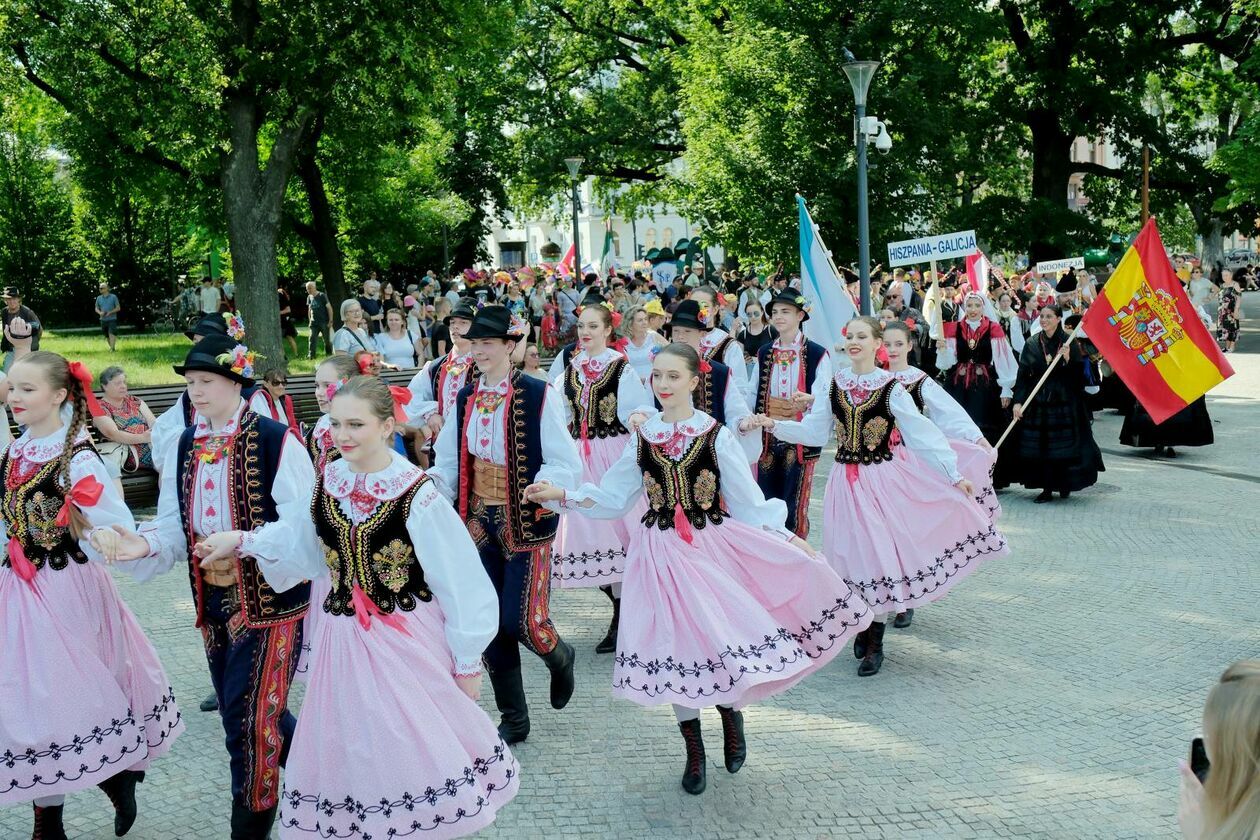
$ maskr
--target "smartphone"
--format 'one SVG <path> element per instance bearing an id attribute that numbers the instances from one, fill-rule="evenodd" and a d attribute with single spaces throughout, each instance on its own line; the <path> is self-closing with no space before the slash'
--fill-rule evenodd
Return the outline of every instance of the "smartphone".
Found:
<path id="1" fill-rule="evenodd" d="M 1210 763 L 1205 748 L 1203 738 L 1197 737 L 1192 740 L 1190 754 L 1190 767 L 1195 776 L 1202 782 L 1205 782 L 1210 768 Z"/>

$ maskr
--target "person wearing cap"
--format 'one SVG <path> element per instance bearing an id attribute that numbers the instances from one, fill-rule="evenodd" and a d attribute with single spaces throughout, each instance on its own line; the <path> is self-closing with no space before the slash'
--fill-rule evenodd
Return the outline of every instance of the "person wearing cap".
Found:
<path id="1" fill-rule="evenodd" d="M 756 461 L 761 452 L 761 437 L 747 402 L 739 388 L 734 385 L 730 368 L 723 363 L 704 359 L 699 345 L 709 331 L 707 323 L 701 318 L 700 305 L 694 300 L 685 300 L 680 302 L 670 321 L 671 341 L 689 345 L 702 356 L 700 382 L 693 395 L 695 408 L 712 417 L 730 429 L 743 448 L 750 463 Z M 646 419 L 647 413 L 635 412 L 630 420 L 636 428 Z"/>
<path id="2" fill-rule="evenodd" d="M 314 469 L 302 443 L 283 425 L 250 411 L 241 390 L 254 385 L 253 354 L 229 335 L 212 333 L 201 338 L 174 370 L 187 381 L 186 395 L 196 410 L 196 422 L 181 433 L 176 446 L 168 450 L 161 480 L 156 518 L 136 531 L 117 528 L 119 564 L 143 582 L 178 565 L 188 565 L 197 625 L 202 631 L 211 678 L 218 699 L 230 762 L 232 803 L 230 824 L 232 840 L 265 840 L 274 819 L 280 791 L 280 766 L 296 722 L 286 706 L 309 602 L 310 580 L 277 571 L 267 557 L 280 557 L 296 543 L 303 527 L 309 528 Z"/>
<path id="3" fill-rule="evenodd" d="M 6 286 L 3 293 L 5 307 L 0 315 L 3 325 L 3 338 L 0 342 L 0 350 L 7 354 L 4 363 L 4 372 L 8 370 L 20 355 L 38 350 L 42 329 L 37 315 L 22 303 L 20 290 L 15 286 Z"/>
<path id="4" fill-rule="evenodd" d="M 466 334 L 479 375 L 458 393 L 453 421 L 443 425 L 435 446 L 435 465 L 429 472 L 465 522 L 499 597 L 499 632 L 485 653 L 496 704 L 502 716 L 500 735 L 509 745 L 526 739 L 530 728 L 518 642 L 543 659 L 551 673 L 550 700 L 553 709 L 563 709 L 574 691 L 574 648 L 562 640 L 549 615 L 551 575 L 550 553 L 560 516 L 524 499 L 524 488 L 536 482 L 575 487 L 583 471 L 576 445 L 568 433 L 562 396 L 552 386 L 514 370 L 511 356 L 516 345 L 526 339 L 527 323 L 512 319 L 507 307 L 491 304 L 476 312 Z"/>
<path id="5" fill-rule="evenodd" d="M 721 362 L 729 369 L 735 386 L 749 403 L 755 396 L 755 391 L 749 378 L 749 372 L 744 360 L 742 345 L 726 330 L 718 326 L 719 308 L 717 291 L 711 286 L 703 285 L 694 290 L 690 299 L 698 304 L 701 319 L 707 328 L 697 348 L 705 360 Z"/>
<path id="6" fill-rule="evenodd" d="M 827 401 L 833 374 L 832 363 L 827 348 L 806 338 L 801 327 L 809 317 L 806 299 L 795 291 L 785 290 L 771 299 L 770 317 L 779 337 L 759 349 L 752 375 L 755 386 L 755 413 L 776 420 L 801 420 L 809 406 L 804 397 L 812 394 L 814 401 Z M 757 482 L 766 497 L 783 500 L 787 508 L 786 528 L 803 539 L 809 536 L 809 508 L 814 471 L 822 448 L 789 444 L 774 437 L 763 429 L 763 441 L 757 469 Z"/>
<path id="7" fill-rule="evenodd" d="M 464 299 L 443 321 L 451 342 L 451 349 L 441 357 L 429 361 L 412 379 L 408 385 L 412 398 L 404 409 L 409 426 L 421 429 L 426 438 L 434 438 L 440 431 L 444 421 L 454 410 L 456 397 L 471 379 L 473 366 L 469 343 L 465 336 L 472 323 L 476 310 L 474 299 Z"/>

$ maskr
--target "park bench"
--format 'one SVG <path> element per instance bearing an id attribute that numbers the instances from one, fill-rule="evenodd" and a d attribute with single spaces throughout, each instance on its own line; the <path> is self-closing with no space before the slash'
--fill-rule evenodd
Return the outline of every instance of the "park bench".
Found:
<path id="1" fill-rule="evenodd" d="M 158 490 L 158 479 L 156 471 L 145 469 L 122 475 L 124 494 L 129 507 L 133 509 L 155 506 Z M 287 392 L 293 399 L 295 412 L 301 422 L 309 426 L 316 422 L 320 414 L 314 394 L 314 376 L 309 375 L 289 376 Z M 155 416 L 159 416 L 176 403 L 185 387 L 178 384 L 129 389 L 130 393 L 146 402 Z M 406 386 L 417 372 L 413 370 L 383 371 L 382 378 L 390 384 Z M 94 431 L 94 438 L 100 441 L 100 435 Z"/>

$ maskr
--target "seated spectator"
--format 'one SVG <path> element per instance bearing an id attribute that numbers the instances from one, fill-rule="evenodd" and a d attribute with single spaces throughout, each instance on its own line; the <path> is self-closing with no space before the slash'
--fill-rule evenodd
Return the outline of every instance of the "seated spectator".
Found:
<path id="1" fill-rule="evenodd" d="M 102 390 L 101 406 L 107 413 L 92 419 L 95 427 L 105 441 L 97 446 L 102 458 L 121 472 L 133 472 L 139 469 L 154 469 L 151 445 L 151 430 L 157 419 L 144 401 L 128 393 L 127 376 L 120 366 L 109 366 L 102 371 L 98 380 Z"/>
<path id="2" fill-rule="evenodd" d="M 1228 668 L 1209 693 L 1203 715 L 1203 740 L 1207 757 L 1206 780 L 1202 781 L 1185 761 L 1181 761 L 1181 791 L 1178 819 L 1184 840 L 1254 840 L 1260 836 L 1260 768 L 1256 759 L 1260 752 L 1260 660 L 1238 662 Z"/>

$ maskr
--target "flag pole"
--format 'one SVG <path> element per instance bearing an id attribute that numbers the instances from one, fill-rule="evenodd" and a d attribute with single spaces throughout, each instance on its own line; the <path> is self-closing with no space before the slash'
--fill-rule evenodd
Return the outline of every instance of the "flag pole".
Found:
<path id="1" fill-rule="evenodd" d="M 1042 387 L 1060 360 L 1061 357 L 1057 351 L 1051 362 L 1023 403 L 1025 406 L 1030 404 Z M 1019 420 L 1014 417 L 994 446 L 995 451 L 1000 448 Z M 1064 348 L 1068 348 L 1079 332 L 1081 327 L 1079 323 L 1062 346 Z"/>

